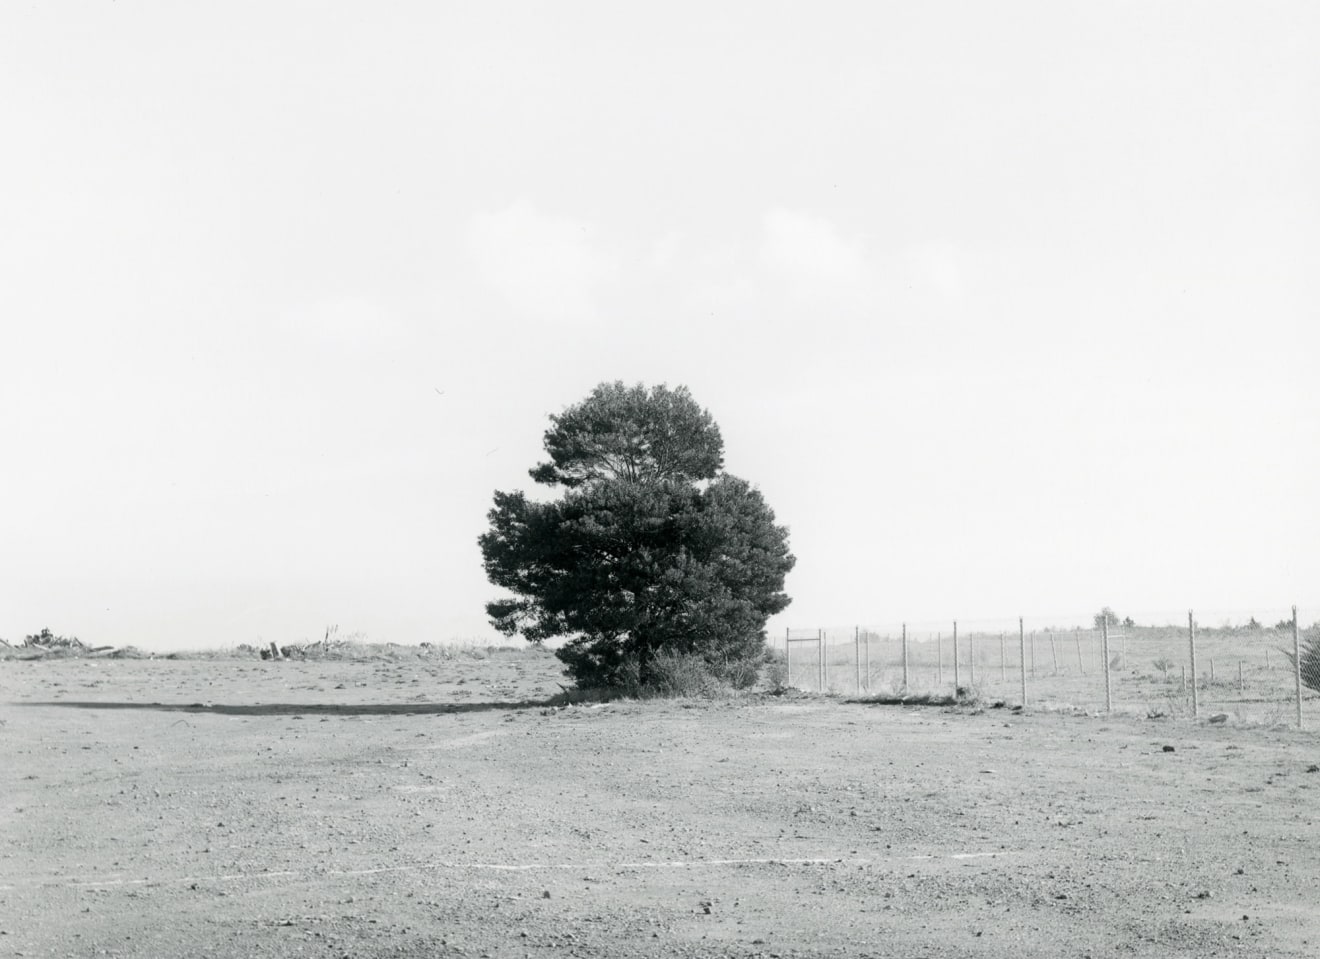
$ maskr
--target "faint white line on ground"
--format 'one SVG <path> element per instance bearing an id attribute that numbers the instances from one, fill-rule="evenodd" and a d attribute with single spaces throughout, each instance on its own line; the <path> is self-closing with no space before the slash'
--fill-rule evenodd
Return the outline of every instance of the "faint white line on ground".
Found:
<path id="1" fill-rule="evenodd" d="M 695 869 L 700 868 L 757 865 L 799 866 L 806 865 L 872 865 L 901 861 L 963 860 L 1014 855 L 1015 850 L 934 855 L 928 854 L 874 858 L 820 857 L 779 857 L 623 862 L 521 863 L 468 863 L 441 861 L 351 870 L 299 871 L 278 871 L 169 878 L 43 879 L 17 879 L 0 882 L 0 891 L 14 891 L 26 887 L 105 888 L 186 883 L 253 881 L 280 878 L 303 878 L 356 877 L 385 874 L 443 870 L 501 871 L 510 872 L 593 870 Z"/>

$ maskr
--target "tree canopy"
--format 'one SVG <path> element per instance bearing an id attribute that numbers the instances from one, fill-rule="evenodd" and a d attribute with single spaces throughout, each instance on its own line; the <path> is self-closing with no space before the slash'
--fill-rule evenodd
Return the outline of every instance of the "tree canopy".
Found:
<path id="1" fill-rule="evenodd" d="M 1094 628 L 1098 629 L 1106 625 L 1114 628 L 1120 624 L 1120 620 L 1118 615 L 1112 608 L 1105 606 L 1100 612 L 1096 613 L 1093 617 Z"/>
<path id="2" fill-rule="evenodd" d="M 595 480 L 609 479 L 637 481 L 667 479 L 686 482 L 712 479 L 722 467 L 722 437 L 710 414 L 696 405 L 685 386 L 670 390 L 664 384 L 648 391 L 640 385 L 629 388 L 618 382 L 599 385 L 586 400 L 550 417 L 553 425 L 545 434 L 544 446 L 551 459 L 529 471 L 536 482 L 573 488 Z"/>
<path id="3" fill-rule="evenodd" d="M 530 471 L 536 482 L 563 487 L 562 498 L 549 502 L 530 501 L 523 492 L 496 492 L 488 530 L 479 540 L 489 580 L 514 595 L 486 604 L 492 623 L 501 632 L 537 642 L 560 636 L 569 640 L 557 653 L 580 685 L 647 685 L 653 657 L 662 652 L 700 656 L 716 675 L 738 663 L 740 676 L 764 657 L 765 621 L 790 603 L 782 584 L 795 562 L 787 547 L 787 535 L 757 489 L 745 480 L 722 472 L 722 438 L 710 415 L 696 404 L 686 389 L 630 387 L 615 383 L 599 385 L 587 399 L 554 417 L 544 440 L 550 459 Z"/>

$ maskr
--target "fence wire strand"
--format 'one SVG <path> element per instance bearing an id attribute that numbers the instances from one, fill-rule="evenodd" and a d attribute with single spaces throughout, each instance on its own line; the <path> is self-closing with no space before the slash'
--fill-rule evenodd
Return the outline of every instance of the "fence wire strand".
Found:
<path id="1" fill-rule="evenodd" d="M 891 697 L 943 695 L 990 704 L 1016 705 L 1024 701 L 1034 707 L 1098 711 L 1106 709 L 1152 717 L 1199 718 L 1215 721 L 1320 727 L 1320 622 L 1299 608 L 1297 636 L 1294 642 L 1291 609 L 1236 625 L 1226 616 L 1193 614 L 1194 635 L 1183 612 L 1181 623 L 1167 616 L 1165 625 L 1139 625 L 1130 620 L 1099 627 L 1044 625 L 1028 617 L 1018 620 L 881 625 L 790 630 L 779 639 L 779 652 L 785 656 L 789 686 L 830 694 Z"/>

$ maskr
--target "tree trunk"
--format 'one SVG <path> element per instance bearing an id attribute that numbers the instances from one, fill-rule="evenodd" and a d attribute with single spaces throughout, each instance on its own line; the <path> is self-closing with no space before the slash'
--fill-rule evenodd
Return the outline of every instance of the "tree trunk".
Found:
<path id="1" fill-rule="evenodd" d="M 643 687 L 649 686 L 651 679 L 651 670 L 652 650 L 649 642 L 644 640 L 639 643 L 638 650 L 639 678 L 639 684 Z"/>

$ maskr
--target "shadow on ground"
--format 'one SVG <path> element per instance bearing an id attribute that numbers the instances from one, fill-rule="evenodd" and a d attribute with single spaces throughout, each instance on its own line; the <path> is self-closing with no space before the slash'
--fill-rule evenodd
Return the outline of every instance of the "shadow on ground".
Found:
<path id="1" fill-rule="evenodd" d="M 345 704 L 307 703 L 214 704 L 210 703 L 175 704 L 154 702 L 62 701 L 23 702 L 12 705 L 28 707 L 56 707 L 95 710 L 135 710 L 190 713 L 206 713 L 237 716 L 322 715 L 356 716 L 374 715 L 459 714 L 492 711 L 504 711 L 547 707 L 548 701 L 497 701 L 493 702 Z"/>

